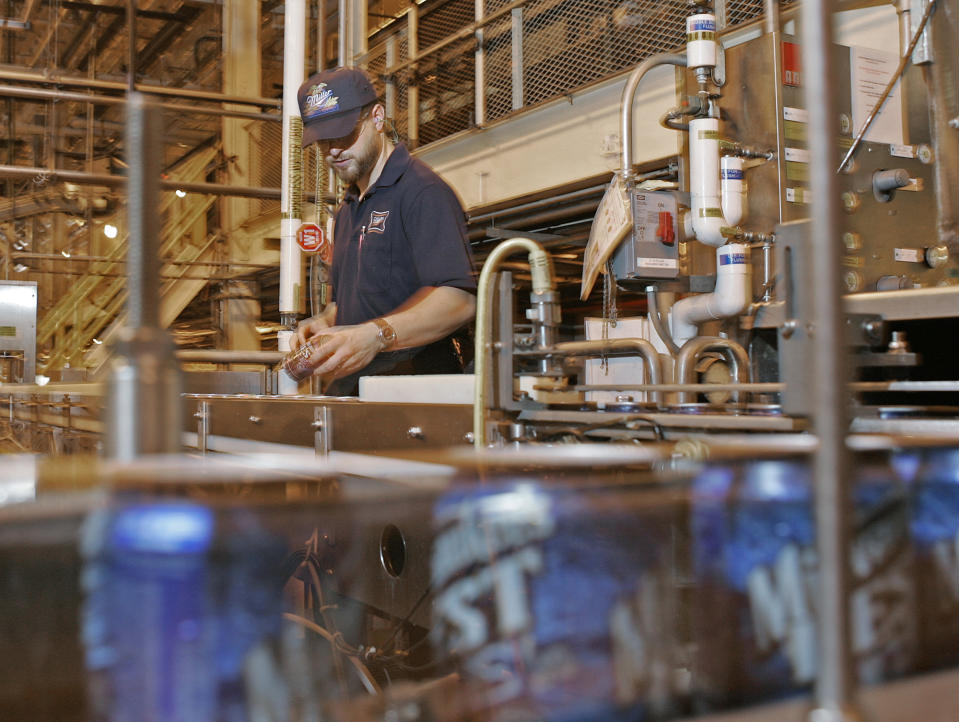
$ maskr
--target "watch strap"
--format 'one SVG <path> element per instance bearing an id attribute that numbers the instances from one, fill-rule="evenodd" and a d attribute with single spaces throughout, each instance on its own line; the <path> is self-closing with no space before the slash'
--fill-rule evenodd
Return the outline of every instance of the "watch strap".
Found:
<path id="1" fill-rule="evenodd" d="M 388 349 L 395 345 L 397 338 L 395 330 L 384 318 L 376 317 L 370 320 L 379 328 L 378 337 L 382 346 L 382 350 Z"/>

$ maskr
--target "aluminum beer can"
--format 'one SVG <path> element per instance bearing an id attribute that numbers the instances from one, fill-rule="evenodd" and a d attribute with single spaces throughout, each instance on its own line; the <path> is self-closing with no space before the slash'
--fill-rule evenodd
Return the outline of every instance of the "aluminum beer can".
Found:
<path id="1" fill-rule="evenodd" d="M 317 352 L 322 344 L 329 338 L 325 335 L 312 338 L 295 350 L 288 353 L 281 364 L 281 368 L 294 380 L 298 382 L 309 378 L 326 357 L 316 357 Z"/>
<path id="2" fill-rule="evenodd" d="M 96 718 L 119 722 L 151 720 L 169 722 L 192 720 L 246 720 L 242 666 L 249 651 L 278 632 L 283 588 L 276 575 L 283 558 L 281 546 L 261 529 L 252 512 L 236 509 L 223 513 L 189 501 L 158 500 L 123 503 L 90 516 L 83 533 L 85 599 L 82 624 L 87 671 Z"/>
<path id="3" fill-rule="evenodd" d="M 953 448 L 923 449 L 912 487 L 912 508 L 911 531 L 916 549 L 916 566 L 919 609 L 920 642 L 919 665 L 921 669 L 934 669 L 959 664 L 959 449 Z"/>
<path id="4" fill-rule="evenodd" d="M 696 587 L 693 635 L 696 652 L 693 668 L 692 695 L 699 710 L 711 710 L 774 699 L 807 691 L 816 679 L 818 567 L 810 467 L 804 458 L 745 461 L 706 467 L 694 483 L 692 504 L 693 570 Z M 887 463 L 858 461 L 853 489 L 854 531 L 850 552 L 853 588 L 851 598 L 852 645 L 860 681 L 870 683 L 903 674 L 914 667 L 917 643 L 915 590 L 912 575 L 912 551 L 908 531 L 908 502 L 904 487 Z"/>
<path id="5" fill-rule="evenodd" d="M 432 637 L 438 659 L 452 659 L 462 678 L 462 694 L 437 716 L 441 719 L 588 721 L 651 719 L 669 714 L 675 703 L 673 679 L 675 627 L 671 562 L 675 527 L 681 517 L 678 504 L 649 492 L 650 485 L 622 485 L 596 489 L 587 485 L 546 483 L 540 479 L 517 478 L 457 488 L 445 494 L 435 506 L 432 583 L 435 594 Z"/>

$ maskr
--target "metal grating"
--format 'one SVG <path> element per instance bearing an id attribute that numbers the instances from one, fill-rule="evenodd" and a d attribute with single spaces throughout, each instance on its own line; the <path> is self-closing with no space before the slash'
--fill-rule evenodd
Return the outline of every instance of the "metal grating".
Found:
<path id="1" fill-rule="evenodd" d="M 494 121 L 526 107 L 566 95 L 586 85 L 608 78 L 635 66 L 648 56 L 682 47 L 685 39 L 685 18 L 689 12 L 686 0 L 531 0 L 514 13 L 522 32 L 521 87 L 514 87 L 513 40 L 514 19 L 508 14 L 484 27 L 486 122 Z M 408 66 L 387 79 L 387 43 L 392 41 L 397 62 L 407 60 L 405 19 L 392 39 L 372 47 L 365 60 L 368 68 L 384 80 L 392 80 L 396 89 L 395 118 L 402 140 L 409 138 L 407 97 L 412 82 L 419 88 L 419 144 L 427 144 L 475 125 L 475 53 L 478 45 L 474 36 L 455 41 L 418 62 L 415 75 Z M 474 23 L 475 0 L 450 0 L 420 16 L 418 47 L 420 51 Z M 762 16 L 764 0 L 729 0 L 726 9 L 728 26 L 738 25 Z M 511 0 L 486 0 L 485 13 L 489 15 L 507 5 Z M 783 8 L 794 4 L 797 0 L 782 0 Z"/>

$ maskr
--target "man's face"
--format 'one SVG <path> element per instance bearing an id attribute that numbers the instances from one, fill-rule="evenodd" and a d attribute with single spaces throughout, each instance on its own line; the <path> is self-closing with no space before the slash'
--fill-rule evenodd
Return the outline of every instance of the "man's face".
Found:
<path id="1" fill-rule="evenodd" d="M 348 184 L 356 183 L 359 179 L 369 174 L 376 162 L 379 154 L 377 135 L 373 128 L 373 119 L 371 114 L 365 114 L 358 122 L 352 133 L 344 138 L 319 141 L 320 147 L 324 153 L 327 163 L 341 180 Z"/>

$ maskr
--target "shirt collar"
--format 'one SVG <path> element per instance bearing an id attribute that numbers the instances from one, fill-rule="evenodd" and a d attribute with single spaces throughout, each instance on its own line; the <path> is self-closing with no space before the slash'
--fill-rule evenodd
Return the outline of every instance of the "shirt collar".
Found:
<path id="1" fill-rule="evenodd" d="M 370 197 L 378 188 L 393 185 L 400 179 L 410 164 L 412 159 L 408 150 L 404 144 L 398 143 L 388 158 L 379 177 L 370 189 L 366 192 L 366 197 Z M 352 184 L 347 191 L 346 200 L 355 201 L 359 196 L 359 191 L 356 184 Z"/>

